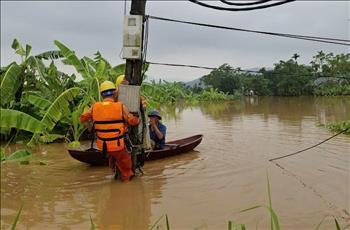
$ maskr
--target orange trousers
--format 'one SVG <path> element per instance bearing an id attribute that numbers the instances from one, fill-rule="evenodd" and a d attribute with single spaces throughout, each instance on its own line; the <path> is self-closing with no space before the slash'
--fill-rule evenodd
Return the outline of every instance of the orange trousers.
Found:
<path id="1" fill-rule="evenodd" d="M 116 169 L 118 169 L 120 173 L 120 179 L 123 181 L 129 180 L 134 174 L 132 170 L 132 165 L 131 154 L 126 150 L 128 149 L 124 149 L 124 150 L 112 152 L 108 152 L 109 158 L 109 167 L 113 169 L 116 167 Z"/>

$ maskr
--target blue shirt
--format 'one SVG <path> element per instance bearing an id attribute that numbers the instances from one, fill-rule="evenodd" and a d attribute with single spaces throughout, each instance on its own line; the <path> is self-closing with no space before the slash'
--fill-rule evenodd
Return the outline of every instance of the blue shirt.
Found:
<path id="1" fill-rule="evenodd" d="M 157 126 L 159 130 L 163 135 L 163 139 L 159 139 L 156 134 L 154 130 L 153 132 L 150 126 L 150 139 L 154 141 L 156 145 L 156 149 L 161 149 L 163 148 L 165 144 L 166 130 L 166 126 L 159 122 L 158 122 Z"/>

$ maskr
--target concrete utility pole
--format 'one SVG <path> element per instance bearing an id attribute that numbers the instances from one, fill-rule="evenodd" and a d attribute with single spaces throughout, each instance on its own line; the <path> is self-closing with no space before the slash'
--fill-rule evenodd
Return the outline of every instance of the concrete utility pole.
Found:
<path id="1" fill-rule="evenodd" d="M 126 80 L 128 80 L 131 85 L 141 85 L 142 83 L 142 60 L 137 60 L 127 59 L 126 61 L 126 65 L 125 74 Z M 131 3 L 131 7 L 130 14 L 133 15 L 140 15 L 145 16 L 145 12 L 146 0 L 132 0 Z M 141 47 L 143 47 L 143 40 L 144 30 L 142 30 L 142 36 Z"/>
<path id="2" fill-rule="evenodd" d="M 142 63 L 143 61 L 141 57 L 141 60 L 131 59 L 127 59 L 126 61 L 125 76 L 130 85 L 142 85 Z M 145 12 L 146 0 L 131 0 L 131 6 L 130 15 L 140 15 L 145 16 Z M 139 133 L 139 127 L 130 127 L 129 135 L 131 142 L 135 145 L 139 145 L 143 142 L 142 137 Z M 133 170 L 134 172 L 135 170 L 137 160 L 137 156 L 142 150 L 139 148 L 133 148 L 132 152 Z M 145 126 L 145 121 L 146 121 L 144 112 L 142 108 L 140 108 L 141 116 L 141 121 L 140 125 Z M 143 44 L 144 30 L 142 27 L 141 46 L 143 50 Z M 142 49 L 142 53 L 144 52 Z"/>

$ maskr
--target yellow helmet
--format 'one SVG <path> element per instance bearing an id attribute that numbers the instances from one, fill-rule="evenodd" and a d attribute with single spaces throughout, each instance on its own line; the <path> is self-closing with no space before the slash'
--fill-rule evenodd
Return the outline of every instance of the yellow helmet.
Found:
<path id="1" fill-rule="evenodd" d="M 116 79 L 116 83 L 115 84 L 116 88 L 124 81 L 125 77 L 125 75 L 119 75 Z"/>
<path id="2" fill-rule="evenodd" d="M 101 93 L 105 91 L 111 90 L 115 90 L 116 88 L 114 83 L 110 81 L 104 81 L 100 86 L 100 91 Z"/>

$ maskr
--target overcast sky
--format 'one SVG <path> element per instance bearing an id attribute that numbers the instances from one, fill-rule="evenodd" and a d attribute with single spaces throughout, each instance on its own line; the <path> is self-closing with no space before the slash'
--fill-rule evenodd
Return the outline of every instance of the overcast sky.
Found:
<path id="1" fill-rule="evenodd" d="M 107 2 L 79 1 L 74 2 L 68 1 L 55 2 L 51 1 L 20 2 L 16 1 L 1 1 L 1 67 L 14 60 L 18 60 L 10 46 L 15 37 L 23 44 L 27 43 L 33 46 L 32 53 L 34 54 L 50 50 L 57 49 L 53 43 L 55 39 L 59 40 L 75 51 L 79 57 L 91 56 L 99 50 L 107 60 L 114 64 L 125 62 L 119 57 L 122 43 L 122 30 L 124 10 L 124 1 Z M 179 63 L 217 67 L 224 63 L 245 69 L 257 67 L 271 67 L 280 60 L 284 60 L 296 53 L 301 54 L 300 63 L 309 63 L 312 57 L 318 51 L 341 53 L 348 53 L 349 49 L 345 46 L 319 43 L 247 33 L 150 20 L 149 40 L 147 60 L 157 62 Z M 271 8 L 245 12 L 228 12 L 205 8 L 187 1 L 148 1 L 146 7 L 146 14 L 177 19 L 259 30 L 349 39 L 349 1 L 299 1 Z M 151 66 L 147 74 L 156 79 L 160 78 L 172 81 L 189 81 L 208 73 L 208 70 L 199 70 L 190 68 Z M 127 13 L 131 3 L 127 2 Z"/>

